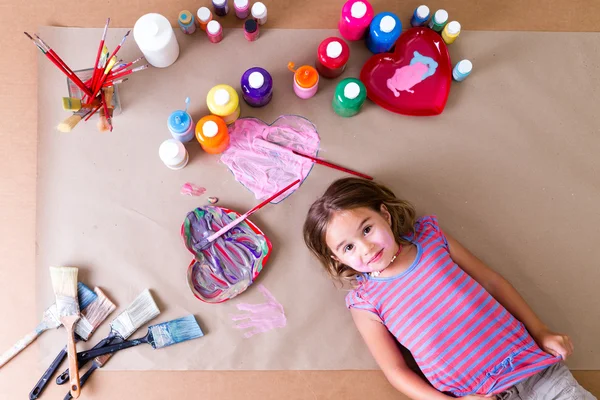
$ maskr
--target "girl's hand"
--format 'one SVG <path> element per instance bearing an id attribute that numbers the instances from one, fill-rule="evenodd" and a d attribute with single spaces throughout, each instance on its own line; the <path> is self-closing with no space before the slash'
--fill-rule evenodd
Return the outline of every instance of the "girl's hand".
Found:
<path id="1" fill-rule="evenodd" d="M 487 399 L 496 400 L 497 398 L 496 396 L 492 395 L 484 396 L 486 395 L 467 395 L 469 396 L 460 397 L 459 400 L 482 400 Z"/>
<path id="2" fill-rule="evenodd" d="M 553 332 L 548 329 L 545 329 L 533 337 L 535 340 L 544 351 L 554 356 L 561 356 L 564 361 L 565 359 L 573 353 L 574 347 L 570 338 L 566 335 Z"/>

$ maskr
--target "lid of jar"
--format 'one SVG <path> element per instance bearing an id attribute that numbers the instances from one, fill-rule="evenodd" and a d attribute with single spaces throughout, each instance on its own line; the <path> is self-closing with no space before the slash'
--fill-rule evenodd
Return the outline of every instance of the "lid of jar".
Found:
<path id="1" fill-rule="evenodd" d="M 182 133 L 186 132 L 189 128 L 192 122 L 191 117 L 187 112 L 180 110 L 172 112 L 168 119 L 168 126 L 170 130 L 176 133 Z"/>
<path id="2" fill-rule="evenodd" d="M 181 11 L 179 15 L 179 21 L 184 24 L 190 24 L 188 23 L 192 22 L 192 15 L 190 11 L 184 10 L 185 11 Z"/>
<path id="3" fill-rule="evenodd" d="M 310 88 L 317 84 L 319 78 L 318 73 L 314 67 L 305 65 L 298 68 L 295 73 L 295 78 L 296 82 L 300 87 L 305 88 Z"/>

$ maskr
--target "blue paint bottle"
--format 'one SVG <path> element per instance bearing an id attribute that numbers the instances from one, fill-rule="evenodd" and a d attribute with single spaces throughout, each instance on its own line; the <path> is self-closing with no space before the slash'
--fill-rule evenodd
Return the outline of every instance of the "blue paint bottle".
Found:
<path id="1" fill-rule="evenodd" d="M 368 48 L 372 53 L 376 54 L 390 51 L 399 37 L 402 31 L 402 25 L 400 19 L 395 14 L 388 12 L 382 12 L 375 16 L 372 21 L 369 28 L 369 32 L 366 43 Z"/>
<path id="2" fill-rule="evenodd" d="M 455 81 L 460 82 L 464 80 L 471 73 L 472 69 L 472 65 L 471 61 L 465 59 L 458 62 L 455 66 L 452 73 L 453 77 Z"/>
<path id="3" fill-rule="evenodd" d="M 186 106 L 185 110 L 179 110 L 175 111 L 169 116 L 168 121 L 168 128 L 170 132 L 174 139 L 178 140 L 183 143 L 189 142 L 195 138 L 195 135 L 193 119 L 187 111 L 190 101 L 189 96 L 186 100 Z"/>
<path id="4" fill-rule="evenodd" d="M 412 17 L 410 22 L 412 27 L 416 27 L 423 26 L 428 20 L 430 15 L 430 11 L 428 7 L 425 5 L 421 5 L 415 9 Z"/>

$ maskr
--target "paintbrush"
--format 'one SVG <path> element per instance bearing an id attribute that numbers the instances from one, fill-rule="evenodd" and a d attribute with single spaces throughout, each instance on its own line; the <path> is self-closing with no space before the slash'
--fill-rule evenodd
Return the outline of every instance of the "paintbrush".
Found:
<path id="1" fill-rule="evenodd" d="M 251 215 L 276 198 L 280 196 L 297 184 L 302 180 L 298 179 L 270 197 L 237 218 L 231 222 L 224 226 L 215 233 L 202 240 L 201 240 L 199 244 L 193 246 L 195 250 L 201 250 L 213 242 L 219 237 L 239 224 L 245 220 Z"/>
<path id="2" fill-rule="evenodd" d="M 102 76 L 97 79 L 97 83 L 94 86 L 93 95 L 92 93 L 91 99 L 94 99 L 97 95 L 106 80 L 108 75 L 114 66 L 116 62 L 116 56 L 115 58 L 114 56 L 110 58 Z"/>
<path id="3" fill-rule="evenodd" d="M 149 290 L 146 289 L 118 316 L 111 322 L 111 327 L 110 332 L 106 338 L 102 340 L 91 349 L 101 348 L 109 344 L 113 344 L 121 342 L 129 338 L 137 330 L 160 314 L 160 312 Z M 107 354 L 95 358 L 92 365 L 85 375 L 81 377 L 80 388 L 95 369 L 100 368 L 111 358 L 112 354 Z M 69 371 L 67 370 L 57 377 L 56 383 L 60 385 L 66 383 L 69 379 Z M 80 368 L 84 366 L 86 362 L 79 362 Z M 69 394 L 64 398 L 68 398 Z"/>
<path id="4" fill-rule="evenodd" d="M 58 328 L 61 324 L 58 315 L 56 304 L 55 302 L 54 304 L 44 311 L 42 320 L 31 333 L 28 334 L 16 343 L 8 350 L 0 356 L 0 368 L 3 366 L 31 343 L 46 330 Z M 80 282 L 78 285 L 78 298 L 80 310 L 86 309 L 98 296 L 89 288 Z"/>
<path id="5" fill-rule="evenodd" d="M 318 158 L 313 157 L 309 155 L 304 154 L 297 151 L 257 137 L 253 140 L 253 144 L 257 147 L 260 147 L 271 155 L 273 151 L 277 154 L 280 152 L 285 154 L 292 155 L 296 155 L 310 160 L 314 163 L 322 165 L 360 177 L 371 180 L 374 180 L 371 176 L 334 164 Z"/>
<path id="6" fill-rule="evenodd" d="M 80 318 L 80 312 L 77 300 L 77 281 L 78 269 L 73 267 L 50 267 L 50 274 L 55 295 L 59 319 L 67 331 L 67 349 L 71 379 L 71 393 L 74 398 L 78 398 L 80 394 L 79 381 L 79 374 L 77 362 L 77 351 L 75 343 L 74 332 L 75 325 Z"/>
<path id="7" fill-rule="evenodd" d="M 74 113 L 63 121 L 57 126 L 57 130 L 64 133 L 71 132 L 75 127 L 84 117 L 88 116 L 92 113 L 91 109 L 86 107 L 87 108 L 82 108 L 78 111 Z M 99 104 L 98 108 L 101 106 Z"/>
<path id="8" fill-rule="evenodd" d="M 111 74 L 115 74 L 116 72 L 124 70 L 135 64 L 143 59 L 144 57 L 142 56 L 135 60 L 124 64 L 120 64 L 115 67 L 111 73 Z"/>
<path id="9" fill-rule="evenodd" d="M 201 337 L 204 335 L 194 316 L 190 315 L 185 317 L 155 325 L 149 327 L 147 335 L 145 337 L 107 346 L 93 350 L 85 351 L 78 353 L 77 357 L 80 363 L 93 359 L 93 358 L 146 343 L 150 344 L 155 349 L 160 349 L 172 345 Z"/>
<path id="10" fill-rule="evenodd" d="M 98 49 L 96 59 L 94 65 L 94 69 L 90 83 L 94 83 L 96 78 L 101 55 L 105 47 L 106 46 L 104 46 L 108 28 L 110 22 L 110 18 L 107 18 L 107 19 Z"/>
<path id="11" fill-rule="evenodd" d="M 93 333 L 111 313 L 115 310 L 116 306 L 97 286 L 94 290 L 98 297 L 86 309 L 81 311 L 81 318 L 77 323 L 75 329 L 76 341 L 87 341 Z M 64 347 L 57 356 L 29 394 L 30 400 L 37 399 L 42 393 L 50 379 L 59 367 L 67 354 L 67 347 Z"/>
<path id="12" fill-rule="evenodd" d="M 119 79 L 130 74 L 143 70 L 148 68 L 150 66 L 147 64 L 130 70 L 120 71 L 116 73 L 113 75 L 109 75 L 107 79 L 106 78 L 106 82 L 109 82 L 114 80 Z"/>

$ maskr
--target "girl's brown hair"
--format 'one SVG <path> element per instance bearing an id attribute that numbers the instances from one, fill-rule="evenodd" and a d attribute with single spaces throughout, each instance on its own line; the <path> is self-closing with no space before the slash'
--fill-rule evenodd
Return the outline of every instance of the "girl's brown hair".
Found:
<path id="1" fill-rule="evenodd" d="M 416 214 L 414 207 L 409 202 L 398 199 L 390 189 L 378 183 L 363 179 L 350 177 L 337 180 L 331 184 L 322 197 L 317 200 L 310 208 L 305 221 L 303 231 L 305 243 L 312 252 L 318 259 L 331 277 L 343 283 L 354 283 L 360 273 L 332 258 L 333 253 L 326 243 L 326 231 L 330 220 L 335 212 L 363 207 L 369 208 L 377 212 L 381 212 L 381 204 L 385 205 L 391 216 L 391 228 L 397 243 L 406 245 L 410 243 L 402 237 L 413 232 Z"/>

